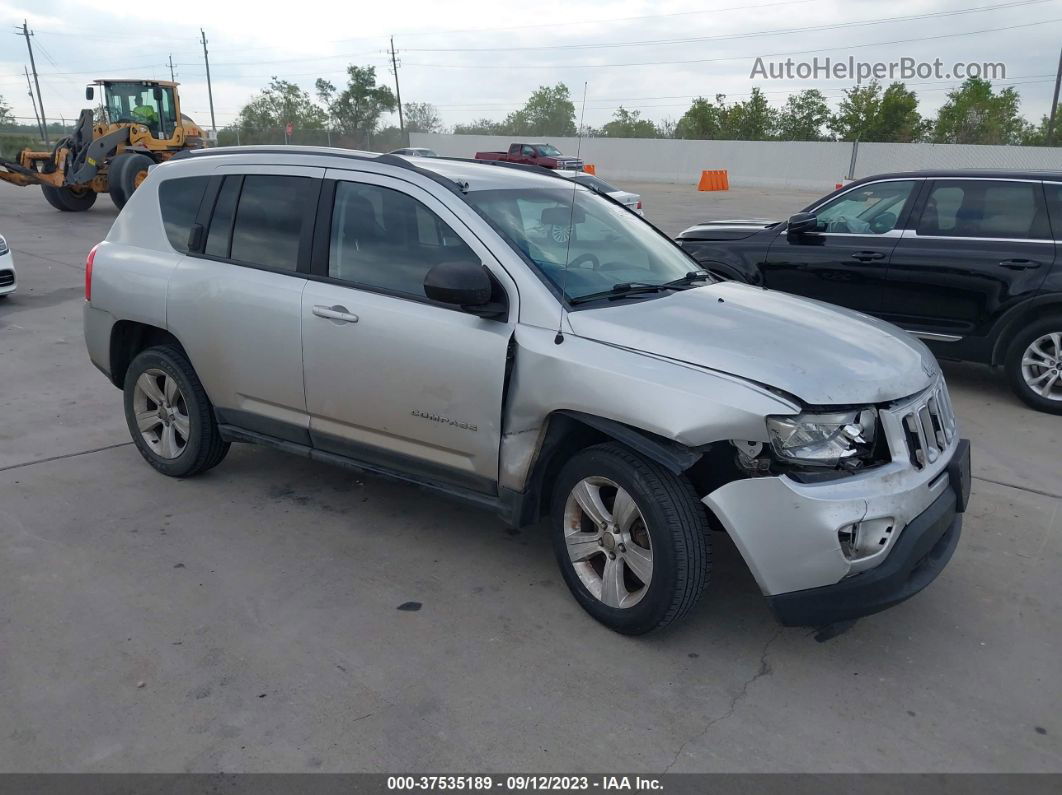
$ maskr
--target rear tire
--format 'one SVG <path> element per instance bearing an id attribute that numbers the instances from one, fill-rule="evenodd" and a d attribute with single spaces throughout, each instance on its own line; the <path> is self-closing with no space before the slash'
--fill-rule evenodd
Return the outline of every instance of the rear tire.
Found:
<path id="1" fill-rule="evenodd" d="M 1007 350 L 1005 365 L 1007 375 L 1013 389 L 1019 398 L 1034 409 L 1054 414 L 1062 414 L 1062 315 L 1053 315 L 1032 322 L 1012 340 Z"/>
<path id="2" fill-rule="evenodd" d="M 619 634 L 638 635 L 662 628 L 691 612 L 707 584 L 711 563 L 710 537 L 706 512 L 689 481 L 619 445 L 611 442 L 586 449 L 567 462 L 554 483 L 551 514 L 554 551 L 566 583 L 581 606 L 594 618 Z"/>
<path id="3" fill-rule="evenodd" d="M 133 441 L 147 462 L 162 474 L 180 478 L 197 475 L 219 464 L 228 452 L 230 444 L 222 440 L 212 406 L 192 366 L 181 349 L 173 345 L 165 345 L 147 349 L 136 356 L 127 371 L 124 384 L 126 419 Z"/>
<path id="4" fill-rule="evenodd" d="M 42 185 L 42 191 L 45 198 L 52 207 L 64 212 L 78 212 L 87 210 L 93 206 L 98 195 L 89 188 L 76 189 L 66 186 L 59 188 L 48 185 Z"/>
<path id="5" fill-rule="evenodd" d="M 115 206 L 120 210 L 122 209 L 128 200 L 122 189 L 122 172 L 132 153 L 122 153 L 113 158 L 108 167 L 108 192 Z"/>

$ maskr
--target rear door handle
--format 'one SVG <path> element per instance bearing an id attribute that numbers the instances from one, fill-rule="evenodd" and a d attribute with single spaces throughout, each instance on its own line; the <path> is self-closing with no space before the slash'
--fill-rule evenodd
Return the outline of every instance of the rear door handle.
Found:
<path id="1" fill-rule="evenodd" d="M 320 317 L 345 323 L 357 323 L 359 319 L 357 315 L 350 313 L 347 308 L 339 305 L 331 307 L 320 305 L 314 305 L 312 310 L 314 315 Z"/>
<path id="2" fill-rule="evenodd" d="M 885 259 L 885 254 L 881 252 L 867 251 L 861 251 L 852 254 L 851 257 L 857 261 L 866 262 L 874 260 Z"/>
<path id="3" fill-rule="evenodd" d="M 1016 258 L 1001 261 L 998 265 L 1013 270 L 1023 270 L 1039 268 L 1042 263 L 1028 259 Z"/>

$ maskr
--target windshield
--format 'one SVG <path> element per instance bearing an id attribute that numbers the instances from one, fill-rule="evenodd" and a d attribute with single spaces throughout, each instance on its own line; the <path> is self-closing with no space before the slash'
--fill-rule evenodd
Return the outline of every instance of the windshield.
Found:
<path id="1" fill-rule="evenodd" d="M 557 148 L 549 144 L 541 144 L 537 146 L 540 155 L 544 156 L 553 157 L 561 156 L 562 154 Z"/>
<path id="2" fill-rule="evenodd" d="M 170 87 L 155 86 L 139 82 L 113 82 L 105 84 L 105 103 L 108 119 L 112 123 L 133 122 L 147 126 L 155 137 L 166 138 L 172 133 L 176 125 L 176 114 L 173 91 Z"/>
<path id="3" fill-rule="evenodd" d="M 609 290 L 616 285 L 630 282 L 661 284 L 682 278 L 699 267 L 682 250 L 630 211 L 584 188 L 559 188 L 472 191 L 466 200 L 509 238 L 512 245 L 529 259 L 551 283 L 569 299 Z"/>

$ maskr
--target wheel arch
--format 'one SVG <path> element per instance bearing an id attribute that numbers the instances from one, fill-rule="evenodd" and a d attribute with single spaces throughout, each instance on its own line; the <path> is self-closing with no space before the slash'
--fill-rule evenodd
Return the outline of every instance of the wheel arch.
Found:
<path id="1" fill-rule="evenodd" d="M 552 485 L 564 464 L 579 452 L 594 445 L 609 442 L 619 442 L 634 452 L 657 463 L 677 475 L 687 473 L 698 464 L 706 450 L 692 449 L 680 443 L 611 419 L 572 410 L 556 410 L 549 415 L 526 482 L 524 491 L 516 497 L 513 524 L 519 526 L 535 523 L 541 516 L 548 514 L 552 491 Z"/>
<path id="2" fill-rule="evenodd" d="M 110 379 L 116 387 L 123 388 L 126 373 L 130 364 L 139 353 L 148 348 L 165 344 L 175 345 L 184 350 L 178 339 L 170 332 L 163 328 L 131 320 L 119 320 L 112 327 L 109 347 Z"/>
<path id="3" fill-rule="evenodd" d="M 1002 365 L 1011 342 L 1024 326 L 1045 317 L 1062 313 L 1062 293 L 1053 293 L 1035 297 L 1013 308 L 998 321 L 992 334 L 993 340 L 989 364 Z"/>

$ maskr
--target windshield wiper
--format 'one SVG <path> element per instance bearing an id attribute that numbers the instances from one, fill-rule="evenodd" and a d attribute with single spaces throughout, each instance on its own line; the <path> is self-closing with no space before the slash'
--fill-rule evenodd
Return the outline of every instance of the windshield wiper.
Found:
<path id="1" fill-rule="evenodd" d="M 569 299 L 569 303 L 574 305 L 602 299 L 611 299 L 652 292 L 656 292 L 671 288 L 667 285 L 636 282 L 624 282 L 615 284 L 608 290 L 586 294 Z"/>
<path id="2" fill-rule="evenodd" d="M 685 276 L 668 282 L 657 284 L 638 282 L 624 282 L 613 285 L 609 290 L 596 292 L 569 299 L 569 303 L 573 305 L 589 302 L 595 300 L 619 298 L 646 293 L 690 287 L 696 282 L 710 280 L 710 275 L 705 271 L 690 271 Z"/>
<path id="3" fill-rule="evenodd" d="M 708 281 L 712 279 L 708 271 L 700 270 L 688 272 L 686 275 L 678 279 L 670 281 L 661 286 L 666 287 L 673 287 L 690 286 L 694 283 L 700 281 Z"/>

